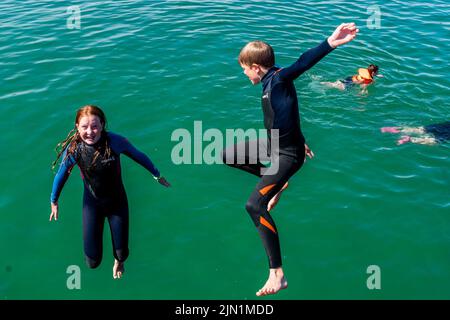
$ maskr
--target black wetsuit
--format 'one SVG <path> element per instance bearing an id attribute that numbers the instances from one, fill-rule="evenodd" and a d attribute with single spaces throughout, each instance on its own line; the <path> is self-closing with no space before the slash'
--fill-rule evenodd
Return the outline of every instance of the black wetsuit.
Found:
<path id="1" fill-rule="evenodd" d="M 432 134 L 436 140 L 440 143 L 446 142 L 446 141 L 450 140 L 450 121 L 447 121 L 447 122 L 435 124 L 428 125 L 424 127 L 424 131 L 427 133 Z"/>
<path id="2" fill-rule="evenodd" d="M 63 154 L 63 160 L 54 180 L 51 198 L 51 203 L 56 203 L 64 185 L 74 165 L 78 163 L 84 184 L 83 209 L 83 228 L 84 250 L 88 266 L 94 268 L 98 266 L 102 259 L 102 245 L 104 221 L 108 217 L 113 246 L 113 254 L 116 259 L 121 262 L 125 261 L 129 253 L 128 240 L 129 215 L 127 198 L 121 175 L 120 154 L 123 153 L 142 165 L 156 177 L 161 175 L 148 157 L 137 149 L 123 137 L 113 133 L 109 132 L 94 145 L 88 145 L 83 142 L 78 143 L 74 154 L 66 157 L 67 148 Z M 105 154 L 106 140 L 111 150 L 109 157 Z M 96 151 L 99 151 L 97 156 Z"/>
<path id="3" fill-rule="evenodd" d="M 353 76 L 350 76 L 344 79 L 345 80 L 340 80 L 344 85 L 346 89 L 347 89 L 355 85 L 355 82 L 353 82 Z"/>
<path id="4" fill-rule="evenodd" d="M 326 40 L 318 46 L 307 51 L 290 67 L 281 69 L 273 67 L 265 74 L 261 81 L 263 86 L 262 103 L 265 127 L 268 131 L 268 140 L 248 141 L 228 147 L 222 154 L 224 163 L 261 177 L 256 187 L 247 202 L 246 209 L 250 215 L 256 227 L 263 242 L 269 261 L 270 268 L 280 267 L 282 263 L 278 233 L 274 222 L 267 209 L 267 205 L 271 198 L 277 194 L 294 173 L 300 169 L 304 161 L 305 155 L 305 139 L 301 130 L 296 90 L 293 81 L 333 50 Z M 273 129 L 278 129 L 279 139 L 278 148 L 270 144 Z M 271 158 L 271 165 L 268 169 L 261 163 Z"/>

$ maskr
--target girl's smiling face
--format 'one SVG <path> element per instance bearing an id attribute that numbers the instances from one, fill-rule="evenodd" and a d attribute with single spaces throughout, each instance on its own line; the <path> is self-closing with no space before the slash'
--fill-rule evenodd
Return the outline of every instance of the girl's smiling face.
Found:
<path id="1" fill-rule="evenodd" d="M 99 117 L 95 115 L 87 115 L 81 117 L 76 125 L 79 134 L 82 140 L 88 145 L 92 145 L 98 142 L 101 136 L 103 129 L 103 125 Z"/>

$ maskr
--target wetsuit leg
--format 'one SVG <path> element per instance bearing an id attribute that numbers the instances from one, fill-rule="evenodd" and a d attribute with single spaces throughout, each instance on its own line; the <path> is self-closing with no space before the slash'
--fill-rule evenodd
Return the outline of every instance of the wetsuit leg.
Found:
<path id="1" fill-rule="evenodd" d="M 280 267 L 282 263 L 279 240 L 277 229 L 275 224 L 271 216 L 267 210 L 267 205 L 271 198 L 277 194 L 294 173 L 299 170 L 303 163 L 303 159 L 299 160 L 299 158 L 282 155 L 280 155 L 278 165 L 272 165 L 261 178 L 246 204 L 246 209 L 254 223 L 262 240 L 265 250 L 269 260 L 269 264 L 270 268 L 275 268 Z"/>
<path id="2" fill-rule="evenodd" d="M 83 235 L 85 256 L 87 265 L 91 268 L 96 268 L 100 265 L 102 258 L 102 251 L 103 229 L 105 217 L 102 208 L 97 204 L 95 199 L 88 195 L 88 191 L 85 191 L 83 202 Z"/>
<path id="3" fill-rule="evenodd" d="M 231 146 L 227 148 L 222 151 L 222 161 L 229 166 L 237 168 L 245 171 L 260 177 L 262 176 L 261 169 L 266 168 L 260 161 L 267 161 L 271 159 L 267 155 L 267 140 L 260 139 L 256 140 L 242 142 Z"/>
<path id="4" fill-rule="evenodd" d="M 355 82 L 354 84 L 352 76 L 350 76 L 344 79 L 345 80 L 340 80 L 344 85 L 345 88 L 348 89 L 355 85 Z"/>
<path id="5" fill-rule="evenodd" d="M 450 122 L 443 122 L 445 123 L 434 124 L 425 126 L 424 129 L 425 133 L 427 133 L 433 135 L 435 139 L 439 142 L 444 142 L 450 140 Z"/>
<path id="6" fill-rule="evenodd" d="M 295 157 L 281 154 L 264 173 L 261 169 L 267 169 L 261 162 L 269 160 L 269 156 L 267 156 L 267 144 L 265 140 L 258 140 L 256 149 L 255 146 L 255 141 L 248 141 L 233 145 L 222 151 L 222 156 L 223 162 L 232 167 L 240 169 L 255 175 L 261 178 L 248 200 L 246 204 L 246 209 L 255 225 L 262 240 L 269 262 L 270 268 L 276 268 L 282 265 L 279 239 L 275 223 L 267 210 L 268 202 L 281 190 L 284 185 L 301 167 L 304 161 L 304 153 L 298 155 Z"/>
<path id="7" fill-rule="evenodd" d="M 113 254 L 116 259 L 120 262 L 124 262 L 127 258 L 129 254 L 128 242 L 129 238 L 129 213 L 127 201 L 122 201 L 121 205 L 116 209 L 111 210 L 107 215 L 111 233 L 113 248 Z"/>

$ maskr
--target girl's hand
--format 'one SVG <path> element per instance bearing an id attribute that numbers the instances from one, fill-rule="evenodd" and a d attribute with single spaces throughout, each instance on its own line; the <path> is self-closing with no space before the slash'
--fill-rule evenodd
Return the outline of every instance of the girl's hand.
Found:
<path id="1" fill-rule="evenodd" d="M 162 176 L 157 179 L 158 183 L 159 183 L 164 186 L 166 187 L 170 187 L 171 186 L 169 182 L 163 177 Z"/>
<path id="2" fill-rule="evenodd" d="M 328 42 L 331 47 L 335 48 L 339 46 L 349 42 L 353 40 L 356 36 L 359 31 L 356 27 L 355 23 L 343 23 L 339 26 L 338 26 L 331 36 L 328 38 Z"/>
<path id="3" fill-rule="evenodd" d="M 305 146 L 305 155 L 304 162 L 306 162 L 306 156 L 308 156 L 311 160 L 314 156 L 314 154 L 307 144 L 303 145 Z"/>
<path id="4" fill-rule="evenodd" d="M 53 217 L 55 221 L 58 220 L 58 203 L 51 203 L 51 212 L 49 221 L 53 221 L 52 220 Z"/>

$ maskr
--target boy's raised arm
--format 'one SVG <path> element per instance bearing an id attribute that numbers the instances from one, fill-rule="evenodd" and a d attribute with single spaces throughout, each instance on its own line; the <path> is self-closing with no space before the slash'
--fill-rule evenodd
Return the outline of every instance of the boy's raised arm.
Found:
<path id="1" fill-rule="evenodd" d="M 297 61 L 289 67 L 284 69 L 280 73 L 280 77 L 281 77 L 287 80 L 293 80 L 297 78 L 312 67 L 335 48 L 349 42 L 354 39 L 359 30 L 354 23 L 344 23 L 337 27 L 331 36 L 327 38 L 327 40 L 303 53 Z"/>
<path id="2" fill-rule="evenodd" d="M 347 43 L 353 40 L 356 36 L 359 31 L 356 26 L 355 23 L 343 23 L 337 27 L 333 33 L 327 40 L 330 46 L 334 48 Z"/>

